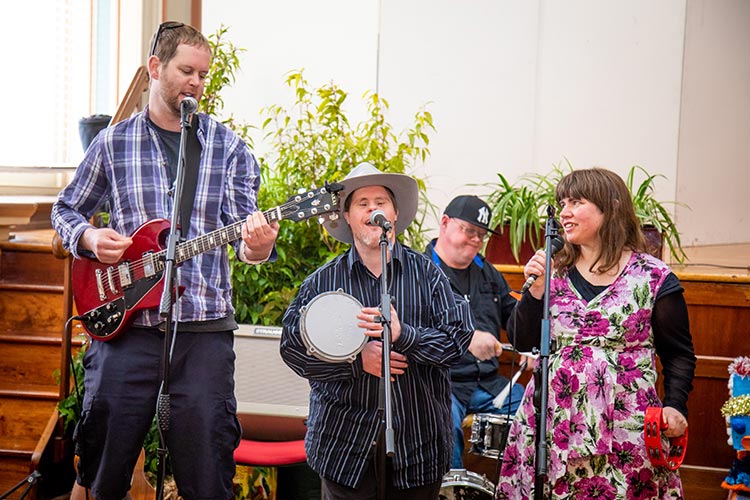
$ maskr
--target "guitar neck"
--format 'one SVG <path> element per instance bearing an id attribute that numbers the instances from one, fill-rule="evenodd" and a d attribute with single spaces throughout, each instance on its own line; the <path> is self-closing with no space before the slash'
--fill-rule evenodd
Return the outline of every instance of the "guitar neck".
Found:
<path id="1" fill-rule="evenodd" d="M 195 238 L 178 244 L 176 248 L 176 254 L 175 259 L 176 263 L 181 263 L 190 259 L 200 254 L 221 246 L 228 244 L 241 238 L 242 236 L 241 227 L 245 220 L 241 220 L 232 224 Z M 283 219 L 283 214 L 279 207 L 262 212 L 268 222 L 279 221 Z M 161 251 L 160 254 L 165 254 L 165 251 Z M 160 258 L 160 262 L 164 261 Z"/>

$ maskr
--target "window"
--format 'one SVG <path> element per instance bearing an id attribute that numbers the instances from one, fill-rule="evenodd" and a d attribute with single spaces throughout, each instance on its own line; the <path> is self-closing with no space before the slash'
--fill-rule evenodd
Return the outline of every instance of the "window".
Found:
<path id="1" fill-rule="evenodd" d="M 13 13 L 0 17 L 0 42 L 3 46 L 6 75 L 2 89 L 5 119 L 0 120 L 0 134 L 3 146 L 0 150 L 0 167 L 29 166 L 76 166 L 83 153 L 78 132 L 78 119 L 97 112 L 92 103 L 96 102 L 92 95 L 92 27 L 91 0 L 40 0 L 35 2 L 14 2 Z"/>

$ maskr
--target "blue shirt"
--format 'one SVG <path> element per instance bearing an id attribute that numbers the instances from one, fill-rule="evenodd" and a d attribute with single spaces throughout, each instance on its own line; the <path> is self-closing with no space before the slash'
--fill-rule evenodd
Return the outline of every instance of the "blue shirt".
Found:
<path id="1" fill-rule="evenodd" d="M 165 149 L 148 117 L 148 108 L 127 120 L 122 121 L 100 132 L 89 147 L 70 184 L 62 190 L 52 210 L 53 225 L 62 238 L 63 246 L 79 258 L 79 240 L 85 230 L 92 227 L 88 220 L 108 202 L 111 214 L 110 227 L 124 235 L 130 235 L 145 222 L 158 218 L 171 219 L 173 199 L 170 195 L 171 182 Z M 198 114 L 197 136 L 202 148 L 195 198 L 187 239 L 192 239 L 241 220 L 255 210 L 260 178 L 259 165 L 248 147 L 232 130 L 203 114 Z M 178 267 L 178 284 L 185 287 L 174 319 L 181 322 L 214 320 L 233 316 L 234 311 L 231 302 L 231 278 L 226 245 L 199 254 Z M 135 317 L 135 324 L 153 326 L 161 321 L 157 310 L 148 310 Z M 233 243 L 239 249 L 239 239 Z"/>
<path id="2" fill-rule="evenodd" d="M 467 302 L 453 292 L 443 272 L 422 254 L 396 243 L 393 247 L 391 291 L 402 330 L 392 349 L 407 356 L 409 367 L 391 384 L 395 449 L 393 458 L 394 484 L 401 489 L 439 482 L 448 469 L 453 445 L 449 366 L 467 350 L 474 329 Z M 357 487 L 373 450 L 382 416 L 378 413 L 381 379 L 364 372 L 360 354 L 353 363 L 328 363 L 308 354 L 301 337 L 300 326 L 301 309 L 320 293 L 340 289 L 356 298 L 365 306 L 378 306 L 380 302 L 380 281 L 364 265 L 353 247 L 320 268 L 304 281 L 297 296 L 286 311 L 280 348 L 283 359 L 296 373 L 308 379 L 311 387 L 306 449 L 308 462 L 314 470 L 329 480 L 351 487 Z"/>

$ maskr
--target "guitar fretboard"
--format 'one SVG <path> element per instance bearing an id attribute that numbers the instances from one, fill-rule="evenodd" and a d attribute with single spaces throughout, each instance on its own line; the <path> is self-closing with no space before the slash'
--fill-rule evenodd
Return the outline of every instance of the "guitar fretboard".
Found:
<path id="1" fill-rule="evenodd" d="M 176 248 L 176 263 L 181 263 L 201 254 L 218 247 L 226 245 L 241 238 L 242 234 L 241 230 L 244 219 L 227 226 L 185 242 L 178 244 Z M 262 212 L 269 223 L 282 220 L 284 217 L 280 207 L 279 207 Z M 152 254 L 153 265 L 158 272 L 164 270 L 164 258 L 167 250 L 165 250 Z"/>

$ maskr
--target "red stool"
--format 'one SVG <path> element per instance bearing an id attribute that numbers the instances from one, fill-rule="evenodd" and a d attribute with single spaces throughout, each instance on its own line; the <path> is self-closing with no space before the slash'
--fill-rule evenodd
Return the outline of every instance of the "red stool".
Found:
<path id="1" fill-rule="evenodd" d="M 247 440 L 243 439 L 234 454 L 239 469 L 243 466 L 258 469 L 266 469 L 261 475 L 260 483 L 257 475 L 253 476 L 252 482 L 246 485 L 254 491 L 260 486 L 268 493 L 273 492 L 276 499 L 297 498 L 320 498 L 320 477 L 307 465 L 304 444 L 304 440 L 282 441 L 276 442 Z M 238 485 L 242 492 L 244 487 L 241 479 Z"/>
<path id="2" fill-rule="evenodd" d="M 270 466 L 274 467 L 278 466 L 289 465 L 306 462 L 306 455 L 304 447 L 304 440 L 284 441 L 275 442 L 265 441 L 258 441 L 242 439 L 234 454 L 235 461 L 239 464 L 262 466 Z"/>

